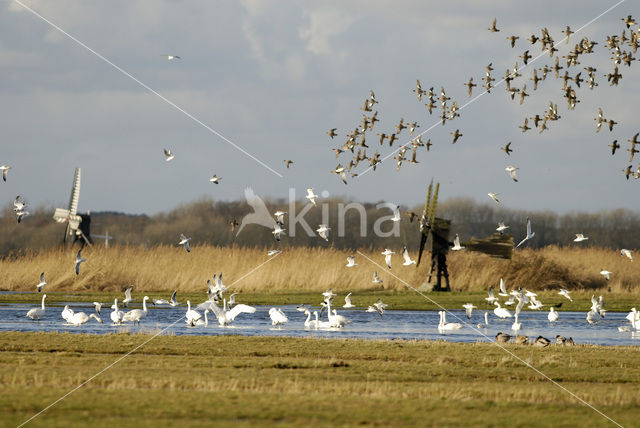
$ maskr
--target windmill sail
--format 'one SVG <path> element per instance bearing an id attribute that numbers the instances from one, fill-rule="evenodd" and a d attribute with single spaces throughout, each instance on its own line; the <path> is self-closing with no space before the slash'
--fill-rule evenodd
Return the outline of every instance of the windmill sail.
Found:
<path id="1" fill-rule="evenodd" d="M 74 176 L 71 194 L 68 207 L 67 209 L 57 208 L 54 213 L 53 218 L 57 223 L 67 223 L 67 227 L 65 233 L 65 241 L 68 234 L 73 237 L 76 233 L 82 220 L 81 216 L 77 214 L 80 193 L 81 175 L 81 168 L 76 168 Z"/>

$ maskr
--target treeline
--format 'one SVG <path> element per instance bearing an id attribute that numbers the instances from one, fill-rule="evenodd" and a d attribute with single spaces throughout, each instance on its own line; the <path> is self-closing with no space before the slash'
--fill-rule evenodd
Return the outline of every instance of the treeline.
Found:
<path id="1" fill-rule="evenodd" d="M 401 207 L 402 219 L 398 224 L 399 236 L 387 236 L 393 231 L 394 223 L 388 219 L 392 214 L 392 209 L 379 203 L 348 204 L 353 201 L 339 199 L 323 200 L 321 206 L 308 208 L 302 218 L 314 233 L 309 236 L 302 223 L 298 222 L 291 228 L 290 216 L 304 211 L 307 204 L 300 202 L 295 203 L 295 212 L 286 217 L 284 226 L 287 230 L 280 243 L 275 242 L 271 229 L 250 223 L 236 236 L 238 229 L 232 232 L 229 222 L 234 219 L 240 224 L 245 215 L 254 212 L 245 202 L 231 202 L 203 199 L 157 215 L 130 215 L 114 212 L 92 212 L 91 234 L 112 236 L 111 245 L 127 244 L 150 247 L 162 244 L 177 244 L 181 232 L 192 238 L 192 244 L 206 243 L 221 246 L 231 245 L 272 248 L 294 246 L 332 246 L 336 248 L 400 248 L 405 245 L 412 249 L 418 248 L 420 234 L 417 220 L 410 222 L 406 214 L 409 209 L 420 216 L 423 207 Z M 576 233 L 582 233 L 590 239 L 579 245 L 635 249 L 640 235 L 640 213 L 623 209 L 610 210 L 593 213 L 576 212 L 560 215 L 551 211 L 533 212 L 506 209 L 493 204 L 478 203 L 471 199 L 458 198 L 440 202 L 436 216 L 452 220 L 452 235 L 458 232 L 463 242 L 472 237 L 481 238 L 494 234 L 499 221 L 505 221 L 516 243 L 526 235 L 526 218 L 530 216 L 535 237 L 527 245 L 536 248 L 552 245 L 572 245 Z M 55 223 L 52 218 L 54 208 L 38 207 L 18 225 L 11 207 L 6 207 L 0 218 L 0 255 L 18 254 L 59 245 L 62 241 L 66 225 Z M 292 210 L 284 200 L 265 200 L 269 212 Z M 318 237 L 315 231 L 320 223 L 328 223 L 331 228 L 329 243 Z M 103 239 L 95 239 L 95 245 L 104 245 Z"/>

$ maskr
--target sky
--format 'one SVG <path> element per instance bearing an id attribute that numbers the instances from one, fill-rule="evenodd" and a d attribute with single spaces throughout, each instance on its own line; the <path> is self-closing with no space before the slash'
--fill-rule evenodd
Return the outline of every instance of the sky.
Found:
<path id="1" fill-rule="evenodd" d="M 568 24 L 575 32 L 618 1 L 589 2 L 436 1 L 139 1 L 135 0 L 100 2 L 19 0 L 50 22 L 37 17 L 14 0 L 0 2 L 0 164 L 12 165 L 7 183 L 0 183 L 0 198 L 7 207 L 19 193 L 32 206 L 67 206 L 75 167 L 82 167 L 81 210 L 155 214 L 206 197 L 216 200 L 242 200 L 246 186 L 265 198 L 288 198 L 291 188 L 302 199 L 306 188 L 359 201 L 387 201 L 412 206 L 422 203 L 431 178 L 441 182 L 440 198 L 467 197 L 492 203 L 486 193 L 496 192 L 506 208 L 563 212 L 625 208 L 637 210 L 640 181 L 625 178 L 621 170 L 628 165 L 627 140 L 640 131 L 637 96 L 640 88 L 640 65 L 619 66 L 623 77 L 618 86 L 610 86 L 603 76 L 613 68 L 604 44 L 607 35 L 620 34 L 625 27 L 621 19 L 631 14 L 640 19 L 639 3 L 626 0 L 557 47 L 565 56 L 582 36 L 598 42 L 594 54 L 581 56 L 571 76 L 589 65 L 595 66 L 597 87 L 591 92 L 585 83 L 576 91 L 581 102 L 570 112 L 562 96 L 562 83 L 551 76 L 534 92 L 529 78 L 533 69 L 554 64 L 547 54 L 530 63 L 514 86 L 526 84 L 529 96 L 522 105 L 510 99 L 503 84 L 464 107 L 459 118 L 440 126 L 437 111 L 431 117 L 412 91 L 418 78 L 424 88 L 443 88 L 460 107 L 470 100 L 463 84 L 471 77 L 480 85 L 486 64 L 493 63 L 493 75 L 498 81 L 527 48 L 534 57 L 541 53 L 539 43 L 533 46 L 524 39 L 546 27 L 557 42 Z M 361 108 L 371 89 L 375 91 L 380 121 L 368 136 L 369 154 L 377 148 L 383 157 L 394 152 L 378 144 L 375 133 L 391 133 L 400 118 L 418 122 L 425 141 L 430 138 L 434 146 L 418 151 L 419 164 L 406 164 L 398 172 L 392 157 L 378 167 L 344 183 L 331 170 L 350 161 L 346 155 L 337 160 L 331 148 L 344 144 L 346 133 L 362 121 Z M 543 113 L 551 100 L 558 104 L 561 119 L 550 123 L 548 132 L 518 130 L 525 117 Z M 594 119 L 600 106 L 619 125 L 596 133 Z M 512 181 L 504 167 L 518 166 L 519 182 Z M 622 147 L 614 157 L 606 146 L 616 138 Z M 514 151 L 508 158 L 499 148 L 510 140 Z M 455 146 L 449 133 L 458 129 L 464 134 Z M 521 36 L 513 49 L 505 38 L 513 34 Z M 176 158 L 165 163 L 163 149 L 170 148 Z M 501 32 L 491 33 L 487 29 L 495 17 Z M 337 127 L 339 136 L 332 141 L 324 132 Z M 213 173 L 223 178 L 219 186 L 208 181 Z M 167 60 L 164 54 L 180 55 L 181 60 Z M 408 131 L 403 130 L 401 144 L 409 141 Z M 288 170 L 283 159 L 295 161 Z"/>

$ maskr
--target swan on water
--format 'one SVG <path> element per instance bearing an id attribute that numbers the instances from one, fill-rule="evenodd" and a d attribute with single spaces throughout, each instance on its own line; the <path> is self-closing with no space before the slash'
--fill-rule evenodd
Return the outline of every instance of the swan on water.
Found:
<path id="1" fill-rule="evenodd" d="M 235 306 L 231 309 L 228 309 L 227 303 L 226 299 L 224 299 L 222 308 L 218 307 L 215 303 L 211 305 L 211 309 L 218 321 L 220 326 L 225 326 L 231 323 L 239 314 L 244 313 L 255 313 L 256 309 L 255 307 L 250 306 L 243 304 L 239 304 Z"/>
<path id="2" fill-rule="evenodd" d="M 488 312 L 486 310 L 484 313 L 484 324 L 481 323 L 477 324 L 477 328 L 486 328 L 489 324 L 488 316 Z"/>
<path id="3" fill-rule="evenodd" d="M 62 318 L 67 322 L 70 322 L 70 318 L 73 316 L 74 312 L 72 309 L 70 309 L 69 305 L 65 305 L 65 306 L 62 312 L 61 313 Z"/>
<path id="4" fill-rule="evenodd" d="M 440 319 L 439 325 L 438 326 L 438 330 L 445 331 L 453 330 L 457 330 L 462 328 L 462 324 L 458 323 L 447 323 L 446 320 L 446 312 L 444 311 L 439 311 Z"/>
<path id="5" fill-rule="evenodd" d="M 118 300 L 119 299 L 115 298 L 113 308 L 114 308 L 110 314 L 110 317 L 113 323 L 118 325 L 122 324 L 125 313 L 118 308 Z"/>
<path id="6" fill-rule="evenodd" d="M 288 318 L 281 309 L 275 308 L 270 308 L 269 312 L 269 316 L 272 322 L 272 325 L 278 325 L 287 323 L 289 320 Z"/>
<path id="7" fill-rule="evenodd" d="M 500 318 L 508 318 L 512 317 L 512 316 L 511 312 L 507 309 L 501 307 L 500 303 L 496 301 L 494 303 L 497 307 L 493 310 L 494 314 Z"/>
<path id="8" fill-rule="evenodd" d="M 555 311 L 554 307 L 550 307 L 550 311 L 548 315 L 548 319 L 550 323 L 558 321 L 559 315 L 557 311 Z"/>
<path id="9" fill-rule="evenodd" d="M 39 308 L 33 308 L 28 311 L 26 315 L 28 317 L 32 319 L 33 320 L 37 319 L 39 320 L 45 313 L 45 300 L 47 296 L 45 293 L 42 297 L 41 307 Z"/>
<path id="10" fill-rule="evenodd" d="M 193 324 L 203 317 L 201 314 L 195 310 L 191 309 L 191 305 L 189 300 L 187 300 L 188 310 L 187 308 L 186 315 L 186 322 L 189 324 Z"/>
<path id="11" fill-rule="evenodd" d="M 145 318 L 148 312 L 146 302 L 149 298 L 148 296 L 144 296 L 143 301 L 143 309 L 135 309 L 128 312 L 123 316 L 123 321 L 132 321 L 135 325 L 136 321 L 140 326 L 140 321 Z"/>
<path id="12" fill-rule="evenodd" d="M 193 321 L 189 324 L 192 326 L 208 326 L 208 319 L 207 314 L 211 311 L 208 309 L 207 308 L 204 312 L 204 320 L 201 318 L 195 321 Z"/>
<path id="13" fill-rule="evenodd" d="M 87 315 L 86 313 L 82 312 L 75 312 L 68 321 L 69 324 L 72 324 L 77 326 L 80 325 L 87 323 L 91 318 L 93 318 L 100 323 L 104 322 L 95 314 L 93 314 Z"/>

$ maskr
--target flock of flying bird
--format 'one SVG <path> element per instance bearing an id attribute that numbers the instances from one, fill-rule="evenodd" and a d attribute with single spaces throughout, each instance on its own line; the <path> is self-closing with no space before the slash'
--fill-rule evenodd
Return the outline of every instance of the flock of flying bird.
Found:
<path id="1" fill-rule="evenodd" d="M 532 91 L 538 90 L 538 86 L 551 75 L 562 82 L 561 92 L 567 103 L 568 110 L 574 110 L 579 101 L 574 84 L 579 90 L 585 79 L 589 89 L 593 90 L 599 85 L 596 80 L 597 69 L 591 66 L 577 68 L 586 55 L 594 53 L 594 48 L 598 43 L 585 37 L 578 41 L 572 50 L 560 58 L 556 53 L 562 41 L 567 45 L 573 32 L 568 25 L 563 32 L 564 38 L 556 43 L 547 28 L 541 29 L 539 35 L 533 34 L 526 39 L 529 43 L 527 50 L 519 57 L 525 66 L 520 68 L 517 61 L 512 69 L 507 69 L 503 78 L 498 83 L 492 75 L 493 63 L 486 65 L 483 80 L 484 93 L 489 93 L 504 81 L 506 92 L 513 101 L 517 96 L 520 105 L 533 93 L 527 92 L 527 83 L 521 81 L 522 71 L 533 57 L 529 51 L 539 44 L 541 52 L 537 59 L 548 52 L 550 58 L 555 58 L 553 65 L 546 64 L 540 68 L 534 68 L 529 79 L 532 83 Z M 346 133 L 346 140 L 342 146 L 333 149 L 337 158 L 343 153 L 350 153 L 353 157 L 345 167 L 341 163 L 331 172 L 340 176 L 343 182 L 347 184 L 347 172 L 352 178 L 358 175 L 354 170 L 362 162 L 367 163 L 369 168 L 374 170 L 382 160 L 377 149 L 372 156 L 367 156 L 367 132 L 372 131 L 376 122 L 380 121 L 374 105 L 378 104 L 374 91 L 370 91 L 370 96 L 364 100 L 362 120 L 353 130 Z M 604 75 L 611 86 L 618 84 L 622 78 L 618 65 L 630 67 L 636 59 L 633 55 L 640 46 L 640 28 L 634 31 L 635 19 L 630 15 L 622 19 L 625 27 L 620 35 L 609 35 L 606 39 L 606 49 L 610 52 L 613 69 Z M 395 159 L 398 171 L 405 161 L 414 164 L 419 163 L 417 156 L 420 147 L 425 147 L 428 152 L 432 144 L 430 139 L 423 143 L 422 137 L 427 131 L 415 134 L 420 125 L 416 122 L 407 122 L 401 117 L 393 132 L 378 133 L 380 147 L 387 141 L 391 148 L 397 140 L 399 145 L 403 129 L 409 129 L 408 142 L 397 147 Z M 461 107 L 446 92 L 442 85 L 438 96 L 432 87 L 425 91 L 419 79 L 413 92 L 421 104 L 426 97 L 426 109 L 430 116 L 439 107 L 442 126 L 460 116 Z M 525 118 L 523 124 L 519 126 L 523 133 L 533 129 L 528 120 L 541 133 L 548 129 L 549 123 L 560 119 L 557 103 L 550 101 L 548 109 Z M 601 107 L 596 118 L 597 124 L 596 133 L 604 123 L 611 132 L 618 121 L 605 118 Z M 632 165 L 622 170 L 627 177 L 640 178 L 640 165 L 632 175 Z M 473 90 L 477 85 L 472 77 L 465 84 L 469 98 L 473 97 Z M 638 133 L 630 141 L 630 163 L 635 153 Z M 450 133 L 454 145 L 463 135 L 458 129 Z M 506 38 L 514 49 L 520 36 L 512 35 Z M 338 136 L 337 127 L 325 132 L 332 140 Z M 513 150 L 510 142 L 501 148 L 508 156 Z M 494 33 L 500 32 L 495 19 L 488 30 Z M 507 170 L 516 182 L 515 166 L 508 166 Z M 614 155 L 619 145 L 615 139 L 610 146 Z M 587 76 L 581 78 L 584 69 Z M 519 82 L 523 83 L 521 87 L 515 85 Z M 570 72 L 576 70 L 575 75 Z"/>

